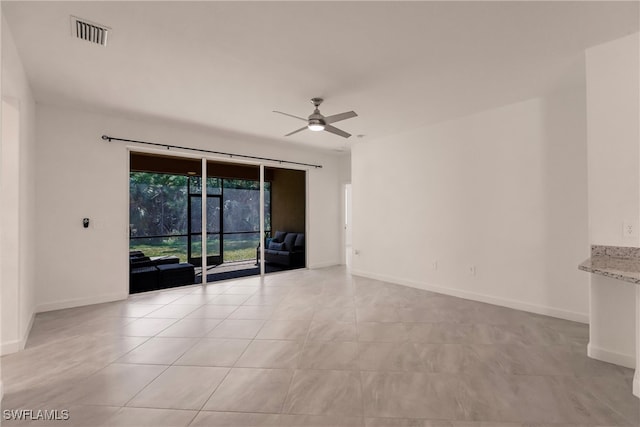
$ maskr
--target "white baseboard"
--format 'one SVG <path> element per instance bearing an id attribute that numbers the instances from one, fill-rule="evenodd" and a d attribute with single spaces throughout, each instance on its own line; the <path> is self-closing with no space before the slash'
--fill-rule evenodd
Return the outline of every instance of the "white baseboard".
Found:
<path id="1" fill-rule="evenodd" d="M 589 318 L 588 313 L 582 313 L 569 311 L 546 306 L 541 306 L 520 301 L 514 300 L 458 289 L 395 277 L 375 274 L 360 270 L 352 269 L 352 275 L 360 276 L 373 279 L 430 291 L 442 294 L 486 303 L 529 312 L 573 321 L 583 323 L 589 323 Z"/>
<path id="2" fill-rule="evenodd" d="M 112 294 L 108 294 L 89 297 L 79 298 L 64 300 L 36 305 L 36 312 L 39 313 L 82 306 L 103 303 L 124 300 L 128 298 L 128 294 L 124 293 L 116 293 Z"/>
<path id="3" fill-rule="evenodd" d="M 21 339 L 19 340 L 15 340 L 3 342 L 0 347 L 0 356 L 2 356 L 10 354 L 15 353 L 24 349 L 26 341 Z"/>
<path id="4" fill-rule="evenodd" d="M 310 263 L 308 269 L 317 269 L 335 266 L 341 265 L 340 261 L 336 260 L 331 260 L 333 261 L 328 261 L 311 264 Z"/>
<path id="5" fill-rule="evenodd" d="M 587 355 L 591 358 L 610 363 L 622 366 L 633 369 L 636 367 L 635 355 L 625 354 L 603 349 L 592 345 L 590 342 L 587 347 Z M 634 381 L 638 381 L 638 371 L 636 374 Z"/>
<path id="6" fill-rule="evenodd" d="M 34 312 L 31 316 L 28 324 L 20 339 L 1 343 L 0 348 L 0 356 L 6 355 L 20 351 L 24 349 L 29 335 L 33 325 L 35 318 L 36 313 Z"/>

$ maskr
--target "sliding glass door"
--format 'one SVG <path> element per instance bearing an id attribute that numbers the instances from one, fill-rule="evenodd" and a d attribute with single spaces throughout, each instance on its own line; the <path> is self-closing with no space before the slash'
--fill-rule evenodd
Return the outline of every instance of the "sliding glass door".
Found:
<path id="1" fill-rule="evenodd" d="M 267 244 L 272 236 L 272 230 L 299 234 L 305 232 L 305 172 L 263 167 L 256 165 L 229 163 L 224 161 L 132 152 L 130 158 L 130 283 L 144 281 L 157 283 L 154 287 L 150 285 L 143 290 L 174 286 L 173 282 L 184 284 L 207 282 L 260 273 L 262 266 L 268 264 L 268 272 L 300 267 L 299 263 L 292 263 L 288 257 L 259 257 L 261 250 L 271 250 Z M 300 253 L 305 251 L 304 245 L 293 246 L 288 250 L 300 258 Z M 133 257 L 139 257 L 147 264 L 134 266 Z M 191 278 L 183 279 L 181 273 L 191 268 Z M 261 188 L 265 197 L 261 202 Z"/>

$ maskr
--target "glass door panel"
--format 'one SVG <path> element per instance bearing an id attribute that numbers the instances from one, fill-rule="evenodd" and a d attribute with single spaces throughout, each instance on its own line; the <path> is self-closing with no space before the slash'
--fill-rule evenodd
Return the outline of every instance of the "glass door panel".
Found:
<path id="1" fill-rule="evenodd" d="M 207 265 L 212 266 L 221 264 L 223 261 L 223 249 L 221 239 L 221 197 L 218 195 L 208 195 L 206 207 L 207 211 Z"/>
<path id="2" fill-rule="evenodd" d="M 222 248 L 220 240 L 220 196 L 216 196 L 208 195 L 207 200 L 207 266 L 214 266 L 222 263 Z M 189 197 L 189 231 L 188 262 L 198 267 L 202 267 L 202 224 L 201 195 L 191 194 Z"/>

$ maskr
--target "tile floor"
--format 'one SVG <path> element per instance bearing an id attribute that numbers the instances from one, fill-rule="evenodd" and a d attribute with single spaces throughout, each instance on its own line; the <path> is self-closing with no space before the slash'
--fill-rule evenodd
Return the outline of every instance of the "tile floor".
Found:
<path id="1" fill-rule="evenodd" d="M 212 284 L 138 295 L 125 301 L 38 314 L 25 351 L 1 358 L 5 394 L 2 409 L 69 409 L 69 421 L 3 422 L 5 426 L 21 425 L 106 426 L 427 426 L 513 426 L 640 426 L 640 401 L 630 393 L 633 371 L 587 358 L 588 326 L 352 276 L 339 267 L 316 270 L 301 270 Z"/>

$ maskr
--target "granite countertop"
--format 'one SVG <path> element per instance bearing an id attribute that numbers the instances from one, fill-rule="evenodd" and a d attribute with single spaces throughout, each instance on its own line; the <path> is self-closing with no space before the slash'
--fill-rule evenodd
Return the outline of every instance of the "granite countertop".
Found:
<path id="1" fill-rule="evenodd" d="M 593 244 L 591 257 L 578 266 L 580 270 L 636 284 L 640 284 L 640 248 L 594 245 Z"/>

